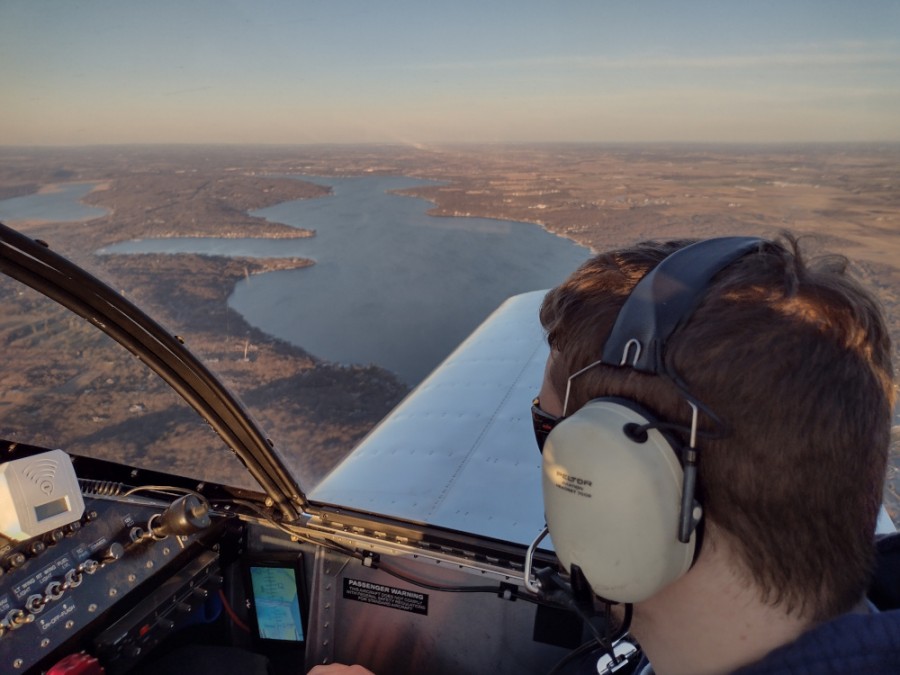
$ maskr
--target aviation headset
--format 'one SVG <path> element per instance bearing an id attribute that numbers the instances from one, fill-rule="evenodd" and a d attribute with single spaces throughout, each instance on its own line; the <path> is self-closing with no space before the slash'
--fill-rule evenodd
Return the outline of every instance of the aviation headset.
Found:
<path id="1" fill-rule="evenodd" d="M 648 598 L 684 574 L 694 562 L 701 508 L 695 500 L 697 403 L 686 397 L 694 415 L 688 446 L 660 428 L 657 416 L 634 401 L 609 397 L 592 400 L 556 426 L 547 437 L 543 452 L 543 495 L 547 524 L 558 558 L 569 572 L 577 565 L 595 594 L 611 602 L 634 603 Z M 631 368 L 644 373 L 678 378 L 665 364 L 666 343 L 698 306 L 714 276 L 739 258 L 762 247 L 764 240 L 747 237 L 725 237 L 698 242 L 672 253 L 639 281 L 622 307 L 599 360 L 570 377 L 569 381 L 600 363 Z"/>

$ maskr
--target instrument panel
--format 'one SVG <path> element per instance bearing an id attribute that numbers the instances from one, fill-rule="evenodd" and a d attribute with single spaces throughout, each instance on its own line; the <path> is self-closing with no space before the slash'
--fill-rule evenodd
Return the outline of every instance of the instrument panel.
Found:
<path id="1" fill-rule="evenodd" d="M 296 675 L 319 663 L 360 663 L 377 673 L 433 673 L 441 675 L 488 670 L 498 673 L 548 672 L 585 635 L 581 620 L 570 612 L 538 604 L 521 586 L 521 558 L 509 545 L 494 543 L 436 530 L 419 531 L 372 516 L 331 509 L 310 511 L 308 524 L 284 526 L 261 494 L 76 456 L 78 490 L 85 506 L 78 517 L 26 539 L 0 538 L 0 673 L 62 675 L 178 673 L 194 675 L 236 672 Z M 18 505 L 23 513 L 34 505 Z"/>
<path id="2" fill-rule="evenodd" d="M 125 672 L 177 628 L 194 621 L 208 599 L 223 585 L 220 567 L 220 537 L 226 523 L 220 518 L 211 519 L 203 499 L 192 493 L 144 496 L 138 491 L 129 494 L 118 484 L 82 480 L 84 508 L 79 517 L 24 540 L 0 538 L 0 673 L 21 673 L 51 669 L 58 658 L 83 650 L 99 659 L 107 673 Z"/>

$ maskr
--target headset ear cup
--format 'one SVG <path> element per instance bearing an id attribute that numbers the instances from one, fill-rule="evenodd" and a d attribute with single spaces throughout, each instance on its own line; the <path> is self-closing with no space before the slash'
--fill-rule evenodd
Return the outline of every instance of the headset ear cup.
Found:
<path id="1" fill-rule="evenodd" d="M 692 563 L 695 546 L 695 534 L 686 545 L 677 540 L 683 475 L 677 451 L 665 436 L 656 429 L 649 429 L 645 436 L 625 430 L 627 425 L 643 425 L 654 421 L 649 413 L 630 401 L 608 398 L 591 401 L 556 427 L 549 435 L 543 451 L 543 495 L 548 528 L 558 557 L 567 570 L 578 564 L 596 594 L 610 601 L 632 603 L 646 599 L 684 574 Z"/>

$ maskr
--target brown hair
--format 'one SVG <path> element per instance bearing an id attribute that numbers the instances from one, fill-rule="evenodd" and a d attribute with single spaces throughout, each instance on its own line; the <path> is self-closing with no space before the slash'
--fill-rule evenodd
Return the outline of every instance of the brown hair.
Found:
<path id="1" fill-rule="evenodd" d="M 714 278 L 698 307 L 667 344 L 667 361 L 694 396 L 725 423 L 725 437 L 699 440 L 698 494 L 707 517 L 727 539 L 766 602 L 784 606 L 788 612 L 821 620 L 850 609 L 864 594 L 873 560 L 873 534 L 883 489 L 895 392 L 890 357 L 890 339 L 877 301 L 846 273 L 847 259 L 831 255 L 805 265 L 796 240 L 785 234 L 785 242 L 771 242 L 727 267 Z M 617 313 L 637 281 L 665 257 L 690 241 L 648 242 L 593 257 L 544 298 L 540 318 L 556 356 L 551 376 L 561 397 L 569 375 L 598 360 Z M 636 400 L 668 421 L 688 425 L 691 410 L 671 380 L 602 364 L 573 380 L 568 415 L 597 396 L 623 396 Z M 708 417 L 700 428 L 713 429 Z"/>

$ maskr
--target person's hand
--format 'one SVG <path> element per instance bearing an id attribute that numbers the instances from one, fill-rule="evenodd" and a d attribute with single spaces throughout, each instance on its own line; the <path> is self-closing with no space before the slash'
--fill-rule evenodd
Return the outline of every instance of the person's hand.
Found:
<path id="1" fill-rule="evenodd" d="M 320 665 L 316 666 L 309 671 L 308 675 L 374 675 L 372 672 L 359 665 L 328 664 L 326 665 Z"/>

